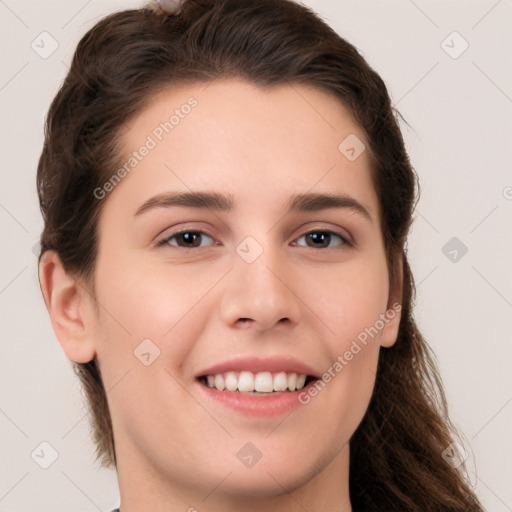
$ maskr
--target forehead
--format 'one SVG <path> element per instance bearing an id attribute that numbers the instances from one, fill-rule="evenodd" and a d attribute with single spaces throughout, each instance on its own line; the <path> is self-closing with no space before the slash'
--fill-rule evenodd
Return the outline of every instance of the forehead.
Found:
<path id="1" fill-rule="evenodd" d="M 355 195 L 371 209 L 376 207 L 377 198 L 374 191 L 367 152 L 362 150 L 367 144 L 364 133 L 342 102 L 331 93 L 303 84 L 282 84 L 264 88 L 240 79 L 224 79 L 215 82 L 174 86 L 160 91 L 137 116 L 128 123 L 121 134 L 123 152 L 120 159 L 121 165 L 131 161 L 134 165 L 125 167 L 129 171 L 111 194 L 112 200 L 121 195 L 135 206 L 151 195 L 168 190 L 217 189 L 234 195 L 235 203 L 254 204 L 273 195 L 277 204 L 284 203 L 289 195 L 296 193 L 334 191 Z M 356 158 L 346 152 L 347 148 L 363 152 Z"/>

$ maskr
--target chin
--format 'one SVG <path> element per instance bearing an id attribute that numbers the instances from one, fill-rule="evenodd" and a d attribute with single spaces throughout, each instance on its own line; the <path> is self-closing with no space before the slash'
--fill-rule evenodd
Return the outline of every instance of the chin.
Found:
<path id="1" fill-rule="evenodd" d="M 237 496 L 241 498 L 245 496 L 268 498 L 283 496 L 283 490 L 290 492 L 304 484 L 312 478 L 311 471 L 305 463 L 303 467 L 292 469 L 291 465 L 282 466 L 276 464 L 276 468 L 265 466 L 258 468 L 245 469 L 235 468 L 222 486 L 225 492 L 233 496 Z"/>
<path id="2" fill-rule="evenodd" d="M 297 450 L 292 448 L 289 452 L 285 450 L 275 451 L 265 449 L 266 455 L 262 455 L 258 461 L 248 459 L 244 465 L 244 453 L 242 449 L 240 454 L 241 462 L 237 459 L 230 467 L 216 475 L 218 482 L 228 475 L 222 486 L 223 490 L 231 495 L 242 497 L 249 496 L 267 498 L 282 496 L 284 489 L 289 492 L 305 484 L 312 479 L 327 466 L 331 460 L 323 460 L 320 453 L 317 457 L 312 457 L 312 454 L 297 453 Z M 251 448 L 246 448 L 247 453 L 251 452 Z"/>

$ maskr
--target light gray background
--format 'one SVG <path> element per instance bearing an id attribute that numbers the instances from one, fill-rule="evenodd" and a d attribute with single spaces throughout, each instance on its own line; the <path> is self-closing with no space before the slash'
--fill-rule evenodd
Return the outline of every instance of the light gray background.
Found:
<path id="1" fill-rule="evenodd" d="M 387 83 L 394 103 L 413 128 L 402 125 L 410 157 L 421 179 L 422 193 L 408 249 L 418 288 L 416 314 L 420 327 L 437 355 L 454 422 L 466 436 L 471 477 L 488 512 L 512 511 L 511 465 L 512 385 L 511 368 L 512 247 L 510 233 L 512 210 L 511 142 L 512 138 L 512 0 L 447 1 L 417 0 L 356 1 L 308 0 L 309 4 L 339 32 L 357 47 Z M 139 6 L 141 2 L 114 0 L 19 1 L 0 0 L 0 100 L 1 110 L 0 211 L 1 245 L 0 286 L 1 349 L 0 442 L 0 511 L 111 511 L 118 503 L 116 473 L 97 469 L 93 463 L 93 449 L 78 383 L 53 333 L 38 285 L 36 259 L 32 251 L 42 228 L 35 187 L 36 168 L 43 141 L 43 119 L 65 73 L 79 38 L 100 18 L 114 10 Z M 30 455 L 45 440 L 58 452 L 58 459 L 47 469 L 42 469 Z M 46 30 L 60 45 L 53 54 L 44 60 L 30 46 Z M 453 236 L 457 237 L 469 250 L 454 263 L 441 250 Z M 445 50 L 455 54 L 464 42 L 449 34 L 456 30 L 470 46 L 457 58 L 452 58 Z"/>

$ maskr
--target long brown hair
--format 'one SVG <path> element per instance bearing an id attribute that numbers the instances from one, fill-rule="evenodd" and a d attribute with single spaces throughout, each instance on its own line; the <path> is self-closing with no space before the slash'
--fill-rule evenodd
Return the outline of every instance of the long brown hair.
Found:
<path id="1" fill-rule="evenodd" d="M 261 87 L 290 83 L 309 84 L 335 95 L 350 111 L 365 132 L 372 157 L 372 178 L 379 200 L 391 289 L 397 290 L 399 271 L 403 272 L 402 316 L 396 345 L 381 349 L 374 390 L 367 412 L 350 441 L 350 495 L 354 511 L 484 511 L 467 480 L 464 463 L 456 469 L 446 462 L 442 453 L 459 436 L 448 416 L 447 405 L 435 359 L 416 326 L 412 311 L 415 293 L 414 282 L 404 249 L 417 196 L 417 179 L 407 155 L 397 119 L 398 113 L 391 104 L 385 84 L 354 47 L 336 33 L 309 8 L 290 0 L 187 0 L 179 16 L 167 17 L 150 7 L 117 12 L 99 21 L 79 42 L 68 74 L 50 107 L 46 120 L 45 141 L 38 167 L 37 182 L 44 227 L 41 237 L 41 256 L 46 250 L 55 249 L 68 273 L 93 283 L 98 238 L 97 225 L 103 203 L 93 192 L 111 177 L 119 164 L 120 130 L 158 90 L 180 83 L 208 82 L 223 77 L 241 77 Z M 72 363 L 85 389 L 90 406 L 98 459 L 108 468 L 116 465 L 114 441 L 105 390 L 95 360 L 85 364 Z"/>

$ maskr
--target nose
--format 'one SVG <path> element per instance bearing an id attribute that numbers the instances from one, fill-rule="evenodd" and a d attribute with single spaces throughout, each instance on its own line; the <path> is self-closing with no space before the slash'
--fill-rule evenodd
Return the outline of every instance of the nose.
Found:
<path id="1" fill-rule="evenodd" d="M 293 278 L 290 268 L 282 256 L 266 250 L 253 263 L 248 263 L 235 253 L 233 260 L 234 267 L 226 276 L 223 284 L 222 297 L 220 304 L 220 312 L 221 318 L 225 325 L 242 328 L 251 328 L 257 331 L 269 331 L 275 326 L 281 324 L 297 325 L 300 317 L 300 300 L 293 289 Z"/>

